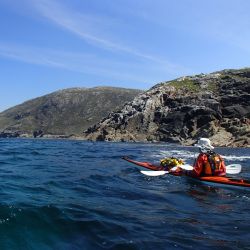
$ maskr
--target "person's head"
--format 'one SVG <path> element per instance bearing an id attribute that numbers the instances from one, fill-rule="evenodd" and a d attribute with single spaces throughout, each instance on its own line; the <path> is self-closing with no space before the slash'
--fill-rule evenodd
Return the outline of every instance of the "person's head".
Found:
<path id="1" fill-rule="evenodd" d="M 193 145 L 199 148 L 200 152 L 204 153 L 208 153 L 212 151 L 215 148 L 211 145 L 211 141 L 207 138 L 200 138 L 197 143 L 198 144 Z"/>

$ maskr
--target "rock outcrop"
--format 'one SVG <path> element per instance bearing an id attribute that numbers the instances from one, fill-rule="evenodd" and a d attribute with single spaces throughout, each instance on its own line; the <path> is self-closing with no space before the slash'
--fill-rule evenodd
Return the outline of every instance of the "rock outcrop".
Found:
<path id="1" fill-rule="evenodd" d="M 172 81 L 161 83 L 156 85 L 146 92 L 140 94 L 131 102 L 126 104 L 123 108 L 116 112 L 111 113 L 99 123 L 87 129 L 84 133 L 85 137 L 90 140 L 125 141 L 153 141 L 176 142 L 186 145 L 191 145 L 200 137 L 207 137 L 211 138 L 216 146 L 249 146 L 250 138 L 250 68 L 238 70 L 226 70 L 209 74 L 202 74 L 194 76 L 183 77 Z"/>
<path id="2" fill-rule="evenodd" d="M 126 102 L 133 100 L 135 96 L 141 92 L 140 90 L 108 87 L 97 87 L 95 88 L 75 88 L 62 90 L 31 100 L 0 113 L 0 137 L 50 137 L 63 138 L 73 136 L 80 136 L 83 130 L 96 123 L 106 116 L 112 111 L 120 109 Z"/>

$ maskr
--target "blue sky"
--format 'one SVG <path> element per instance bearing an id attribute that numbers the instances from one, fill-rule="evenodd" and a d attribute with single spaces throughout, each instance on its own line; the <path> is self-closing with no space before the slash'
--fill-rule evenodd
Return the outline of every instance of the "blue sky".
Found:
<path id="1" fill-rule="evenodd" d="M 250 1 L 244 0 L 117 0 L 0 0 L 0 76 L 1 86 L 0 111 L 29 99 L 37 97 L 63 88 L 76 87 L 113 86 L 131 88 L 147 89 L 159 82 L 173 79 L 181 76 L 202 73 L 207 73 L 228 68 L 236 68 L 249 67 L 250 51 Z"/>

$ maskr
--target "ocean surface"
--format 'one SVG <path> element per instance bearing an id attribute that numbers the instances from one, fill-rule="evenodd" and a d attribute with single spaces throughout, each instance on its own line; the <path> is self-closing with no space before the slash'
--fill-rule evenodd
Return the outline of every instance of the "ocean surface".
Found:
<path id="1" fill-rule="evenodd" d="M 141 168 L 124 161 L 120 157 L 127 156 L 137 160 L 156 162 L 165 157 L 176 156 L 185 159 L 186 163 L 192 164 L 197 153 L 197 148 L 162 144 L 90 142 L 63 140 L 0 139 L 0 249 L 95 249 L 239 249 L 250 249 L 250 190 L 235 187 L 211 186 L 193 181 L 185 177 L 177 177 L 168 175 L 157 177 L 147 177 L 140 173 Z M 217 151 L 223 155 L 227 164 L 240 163 L 243 168 L 242 172 L 239 176 L 250 179 L 250 149 L 244 148 L 218 148 Z"/>

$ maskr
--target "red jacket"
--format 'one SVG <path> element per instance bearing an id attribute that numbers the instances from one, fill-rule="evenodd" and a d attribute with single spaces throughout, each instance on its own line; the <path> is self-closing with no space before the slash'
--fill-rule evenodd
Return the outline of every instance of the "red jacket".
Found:
<path id="1" fill-rule="evenodd" d="M 206 166 L 209 166 L 208 155 L 204 153 L 200 153 L 196 160 L 194 165 L 194 169 L 187 174 L 195 177 L 208 175 L 221 176 L 225 176 L 226 174 L 226 169 L 225 164 L 223 159 L 219 156 L 221 161 L 221 165 L 219 170 L 215 170 L 214 173 L 208 174 L 205 173 L 205 170 Z"/>

